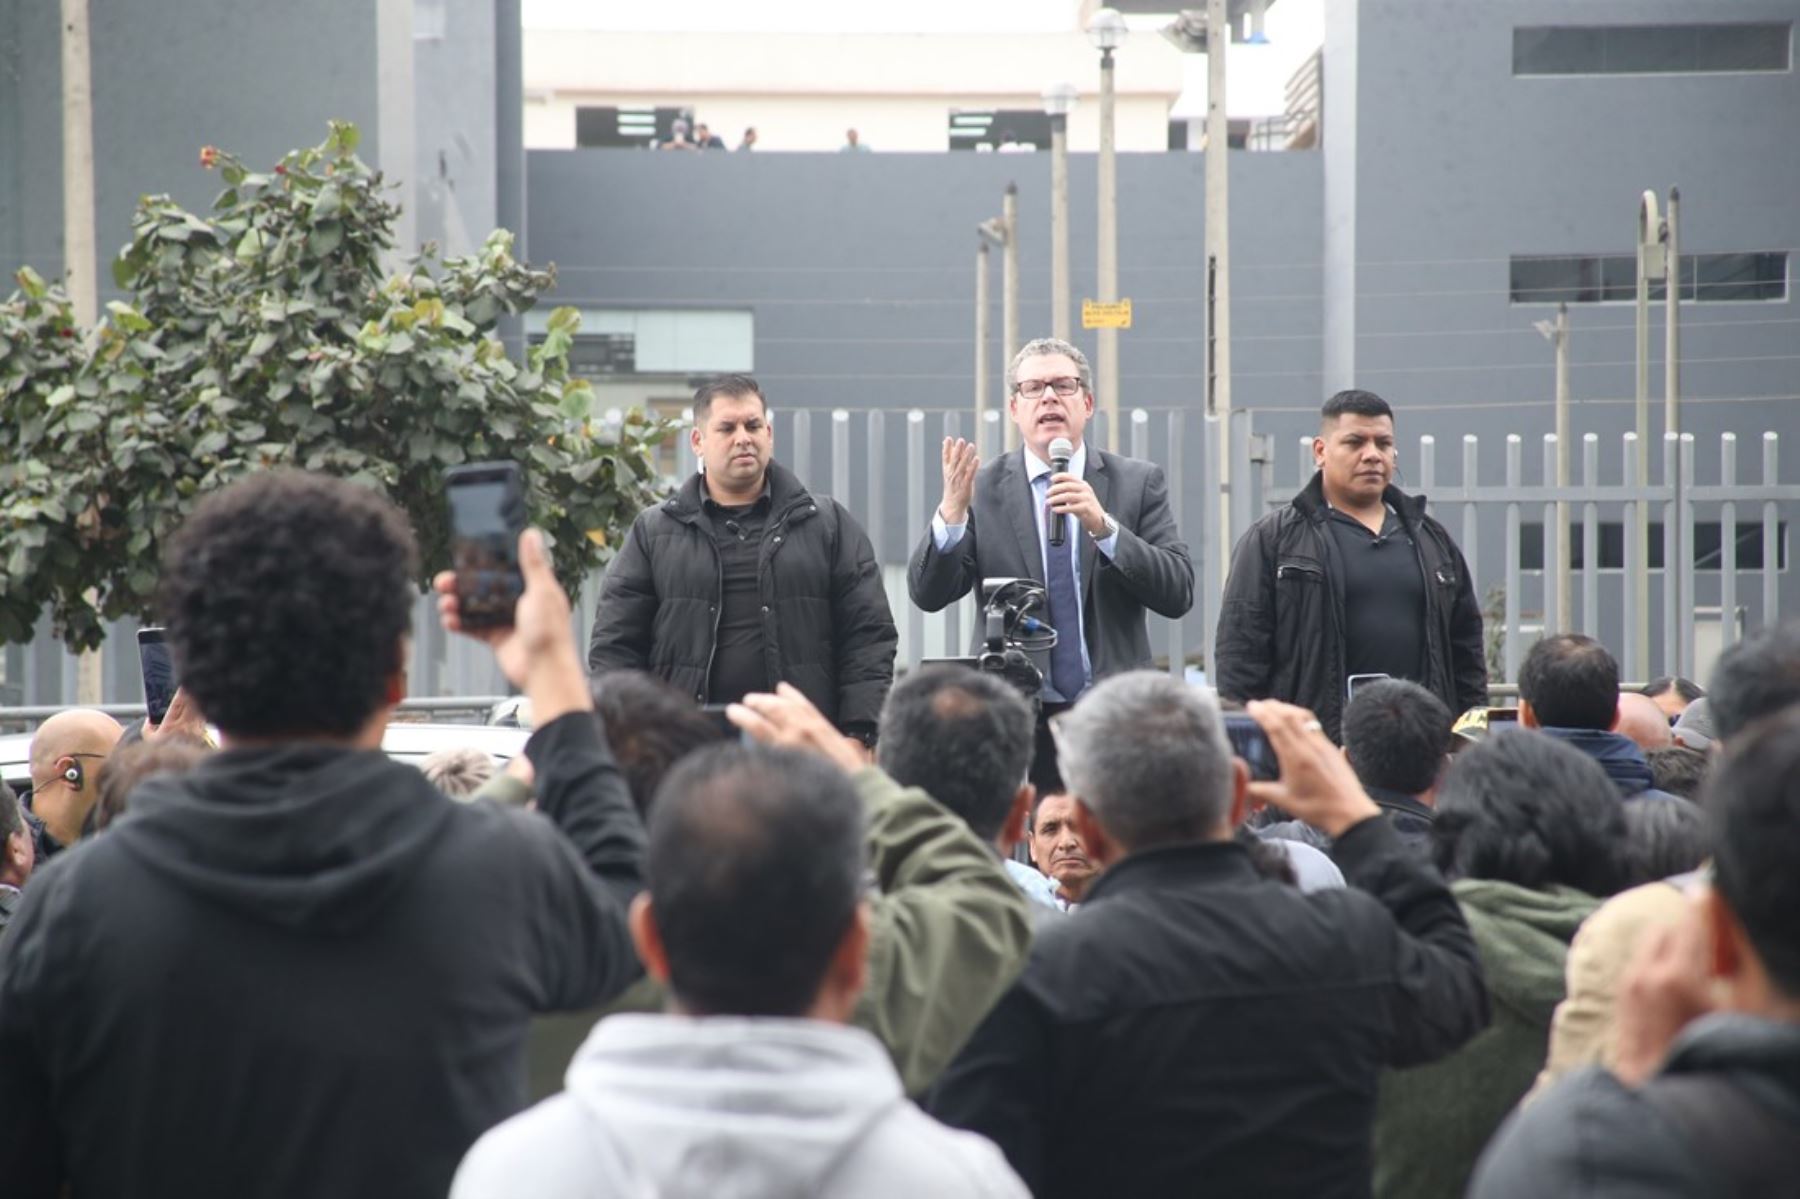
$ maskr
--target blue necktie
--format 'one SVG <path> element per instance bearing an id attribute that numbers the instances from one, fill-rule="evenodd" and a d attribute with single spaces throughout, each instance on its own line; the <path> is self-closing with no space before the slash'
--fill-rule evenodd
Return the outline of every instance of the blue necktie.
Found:
<path id="1" fill-rule="evenodd" d="M 1057 518 L 1064 522 L 1066 540 L 1062 547 L 1046 544 L 1046 577 L 1049 605 L 1049 622 L 1058 632 L 1058 640 L 1050 655 L 1052 688 L 1067 701 L 1074 702 L 1086 685 L 1086 674 L 1082 661 L 1079 593 L 1076 586 L 1072 555 L 1077 549 L 1076 540 L 1079 530 L 1065 513 Z M 1039 511 L 1043 510 L 1040 496 Z"/>

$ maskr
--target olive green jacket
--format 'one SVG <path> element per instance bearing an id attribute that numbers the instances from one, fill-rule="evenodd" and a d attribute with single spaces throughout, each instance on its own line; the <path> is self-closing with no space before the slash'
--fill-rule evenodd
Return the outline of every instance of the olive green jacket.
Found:
<path id="1" fill-rule="evenodd" d="M 946 1067 L 1023 967 L 1032 937 L 1028 901 L 1006 873 L 997 854 L 962 821 L 917 788 L 902 788 L 883 772 L 871 766 L 856 773 L 853 781 L 866 806 L 870 862 L 878 892 L 872 898 L 867 984 L 851 1022 L 873 1034 L 886 1047 L 909 1095 L 920 1095 Z M 528 1050 L 532 1101 L 560 1091 L 567 1064 L 597 1018 L 616 1011 L 660 1011 L 666 998 L 661 985 L 646 976 L 604 1009 L 539 1019 L 534 1025 Z"/>
<path id="2" fill-rule="evenodd" d="M 1537 891 L 1501 881 L 1464 879 L 1451 884 L 1481 955 L 1492 1015 L 1491 1024 L 1454 1053 L 1432 1064 L 1385 1073 L 1381 1080 L 1374 1130 L 1374 1194 L 1377 1199 L 1434 1199 L 1463 1195 L 1479 1153 L 1511 1109 L 1527 1091 L 1545 1059 L 1553 1010 L 1564 996 L 1564 973 L 1570 940 L 1601 901 L 1576 889 L 1555 885 Z"/>

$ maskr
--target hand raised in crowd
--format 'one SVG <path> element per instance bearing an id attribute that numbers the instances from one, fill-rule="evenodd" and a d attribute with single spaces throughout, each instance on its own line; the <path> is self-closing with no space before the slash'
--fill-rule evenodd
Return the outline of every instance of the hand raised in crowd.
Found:
<path id="1" fill-rule="evenodd" d="M 160 723 L 154 723 L 146 716 L 142 730 L 143 739 L 148 742 L 155 742 L 169 736 L 183 735 L 203 741 L 210 742 L 204 717 L 184 687 L 178 687 L 168 706 Z"/>
<path id="2" fill-rule="evenodd" d="M 943 493 L 938 511 L 947 525 L 960 525 L 966 522 L 972 501 L 974 478 L 980 463 L 975 444 L 960 438 L 944 438 L 942 454 Z"/>
<path id="3" fill-rule="evenodd" d="M 1087 534 L 1097 537 L 1104 536 L 1106 527 L 1104 509 L 1090 484 L 1073 474 L 1057 473 L 1052 476 L 1046 500 L 1053 511 L 1073 515 Z"/>
<path id="4" fill-rule="evenodd" d="M 1276 781 L 1250 783 L 1250 795 L 1260 804 L 1275 804 L 1289 814 L 1335 838 L 1360 821 L 1381 815 L 1378 806 L 1370 799 L 1346 758 L 1323 732 L 1319 721 L 1306 709 L 1278 701 L 1264 700 L 1247 703 L 1246 711 L 1266 733 L 1279 762 L 1279 777 Z"/>
<path id="5" fill-rule="evenodd" d="M 465 629 L 461 623 L 454 571 L 442 571 L 433 578 L 441 620 L 446 630 L 463 633 L 492 647 L 503 674 L 531 699 L 535 721 L 540 727 L 571 710 L 592 710 L 592 700 L 571 633 L 571 604 L 556 578 L 541 531 L 527 528 L 519 537 L 519 560 L 525 586 L 516 606 L 513 626 Z"/>
<path id="6" fill-rule="evenodd" d="M 1709 989 L 1709 960 L 1710 939 L 1700 902 L 1691 901 L 1678 924 L 1657 930 L 1645 940 L 1621 982 L 1614 1030 L 1616 1054 L 1614 1074 L 1629 1086 L 1641 1085 L 1660 1069 L 1676 1036 L 1687 1024 L 1715 1008 Z"/>
<path id="7" fill-rule="evenodd" d="M 836 764 L 849 774 L 869 764 L 868 750 L 859 742 L 840 733 L 798 689 L 783 681 L 773 693 L 752 693 L 727 708 L 730 721 L 760 743 L 812 752 Z"/>

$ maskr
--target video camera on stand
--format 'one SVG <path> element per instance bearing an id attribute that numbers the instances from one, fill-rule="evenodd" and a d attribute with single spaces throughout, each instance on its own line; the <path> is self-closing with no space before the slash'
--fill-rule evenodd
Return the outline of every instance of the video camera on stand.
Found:
<path id="1" fill-rule="evenodd" d="M 1035 703 L 1043 687 L 1044 675 L 1028 655 L 1053 649 L 1057 642 L 1058 632 L 1036 614 L 1046 612 L 1049 597 L 1044 585 L 1029 578 L 990 578 L 982 580 L 981 589 L 985 627 L 983 649 L 974 662 L 979 669 L 1003 678 Z"/>

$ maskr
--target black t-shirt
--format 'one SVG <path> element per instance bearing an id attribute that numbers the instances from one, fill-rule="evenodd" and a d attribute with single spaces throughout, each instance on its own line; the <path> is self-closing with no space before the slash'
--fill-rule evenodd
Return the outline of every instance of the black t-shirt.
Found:
<path id="1" fill-rule="evenodd" d="M 1416 548 L 1404 524 L 1390 507 L 1379 536 L 1349 514 L 1332 509 L 1327 520 L 1342 565 L 1346 675 L 1383 674 L 1419 682 L 1425 678 L 1425 591 Z"/>
<path id="2" fill-rule="evenodd" d="M 763 535 L 772 504 L 766 493 L 751 505 L 722 506 L 707 498 L 704 502 L 718 549 L 722 573 L 722 592 L 715 649 L 707 697 L 710 703 L 734 703 L 750 692 L 772 690 L 773 681 L 768 676 L 764 651 L 766 617 L 761 603 L 758 574 Z"/>

